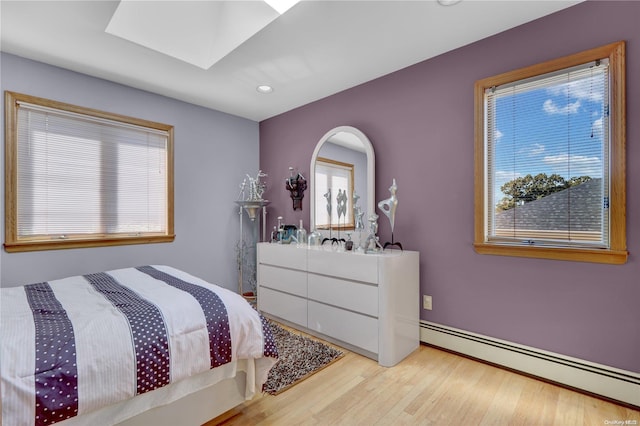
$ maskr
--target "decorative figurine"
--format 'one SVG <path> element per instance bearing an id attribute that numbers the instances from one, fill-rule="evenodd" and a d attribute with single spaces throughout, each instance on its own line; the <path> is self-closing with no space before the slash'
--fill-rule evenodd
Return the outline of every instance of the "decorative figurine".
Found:
<path id="1" fill-rule="evenodd" d="M 363 220 L 364 212 L 358 204 L 359 197 L 354 190 L 353 195 L 353 202 L 354 226 L 355 230 L 358 234 L 358 239 L 356 249 L 358 250 L 362 249 L 362 232 L 365 228 Z"/>
<path id="2" fill-rule="evenodd" d="M 364 212 L 362 211 L 360 206 L 356 206 L 354 209 L 355 223 L 355 229 L 358 230 L 362 230 L 365 228 L 363 220 Z"/>
<path id="3" fill-rule="evenodd" d="M 331 192 L 331 188 L 328 188 L 326 194 L 325 192 L 324 196 L 327 201 L 327 205 L 326 207 L 328 215 L 329 220 L 329 224 L 331 224 L 332 208 Z"/>
<path id="4" fill-rule="evenodd" d="M 370 231 L 365 242 L 364 247 L 365 253 L 374 253 L 385 248 L 379 244 L 379 237 L 375 234 L 377 234 L 378 226 L 377 221 L 379 216 L 373 212 L 368 219 L 369 223 Z"/>
<path id="5" fill-rule="evenodd" d="M 260 182 L 260 179 L 268 175 L 259 170 L 255 178 L 253 178 L 247 174 L 245 178 L 240 186 L 241 190 L 239 196 L 239 201 L 261 201 L 263 200 L 262 196 L 266 188 L 265 183 Z M 245 191 L 248 184 L 249 194 L 245 197 Z"/>
<path id="6" fill-rule="evenodd" d="M 346 190 L 344 191 L 343 192 L 340 188 L 336 199 L 337 201 L 337 212 L 339 220 L 338 222 L 340 222 L 340 218 L 344 215 L 346 220 L 347 199 L 347 195 Z"/>
<path id="7" fill-rule="evenodd" d="M 304 196 L 304 192 L 307 188 L 307 182 L 303 175 L 298 172 L 295 177 L 293 174 L 293 167 L 289 167 L 290 177 L 285 180 L 285 186 L 288 191 L 290 191 L 290 195 L 293 201 L 293 210 L 302 210 L 302 201 Z"/>
<path id="8" fill-rule="evenodd" d="M 390 222 L 391 228 L 391 242 L 386 242 L 383 247 L 386 248 L 389 246 L 398 246 L 401 250 L 403 249 L 401 243 L 397 242 L 394 242 L 394 229 L 395 217 L 396 209 L 398 204 L 398 200 L 396 195 L 397 187 L 395 177 L 391 186 L 389 190 L 391 194 L 390 198 L 383 200 L 378 203 L 378 207 L 388 218 Z"/>
<path id="9" fill-rule="evenodd" d="M 351 232 L 346 232 L 347 236 L 347 238 L 345 244 L 345 248 L 347 251 L 351 251 L 353 248 L 353 242 L 351 238 Z"/>

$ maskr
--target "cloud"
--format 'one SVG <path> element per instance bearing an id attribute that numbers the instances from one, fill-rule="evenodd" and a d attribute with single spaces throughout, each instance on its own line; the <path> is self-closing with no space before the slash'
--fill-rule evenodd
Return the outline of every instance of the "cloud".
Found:
<path id="1" fill-rule="evenodd" d="M 513 171 L 503 171 L 497 170 L 495 171 L 494 180 L 496 182 L 501 182 L 501 185 L 502 184 L 521 176 L 521 174 L 517 172 Z"/>
<path id="2" fill-rule="evenodd" d="M 603 102 L 603 96 L 602 89 L 603 81 L 603 77 L 600 75 L 566 83 L 551 87 L 546 91 L 555 96 L 561 95 L 565 97 L 569 96 L 574 99 L 581 100 L 585 100 L 595 102 Z"/>
<path id="3" fill-rule="evenodd" d="M 552 168 L 556 172 L 562 175 L 566 175 L 570 171 L 570 177 L 587 175 L 593 178 L 597 178 L 602 177 L 602 160 L 598 157 L 592 156 L 592 157 L 577 155 L 560 154 L 553 156 L 545 156 L 543 162 Z"/>
<path id="4" fill-rule="evenodd" d="M 539 143 L 535 143 L 530 146 L 521 149 L 518 153 L 521 154 L 529 156 L 534 156 L 542 154 L 545 150 L 545 146 Z"/>
<path id="5" fill-rule="evenodd" d="M 575 102 L 571 103 L 564 107 L 560 107 L 550 99 L 546 100 L 543 105 L 543 110 L 549 114 L 576 114 L 583 101 L 603 104 L 603 75 L 598 75 L 590 77 L 553 86 L 547 89 L 547 93 L 552 96 L 567 99 L 575 100 Z"/>
<path id="6" fill-rule="evenodd" d="M 573 103 L 569 104 L 564 107 L 560 107 L 555 104 L 551 99 L 547 99 L 543 105 L 543 109 L 546 113 L 551 114 L 574 114 L 578 112 L 581 105 L 581 101 L 577 100 Z"/>
<path id="7" fill-rule="evenodd" d="M 602 139 L 603 133 L 604 135 L 603 119 L 604 118 L 600 117 L 592 123 L 592 137 L 595 137 L 599 139 Z"/>

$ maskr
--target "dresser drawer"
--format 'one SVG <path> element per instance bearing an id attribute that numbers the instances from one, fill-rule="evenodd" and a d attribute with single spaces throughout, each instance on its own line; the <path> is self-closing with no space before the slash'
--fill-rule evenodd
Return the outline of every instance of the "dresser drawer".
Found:
<path id="1" fill-rule="evenodd" d="M 310 272 L 358 281 L 373 283 L 378 283 L 378 261 L 377 256 L 354 253 L 342 252 L 336 252 L 320 250 L 309 250 L 308 261 L 308 271 Z"/>
<path id="2" fill-rule="evenodd" d="M 308 298 L 317 301 L 375 317 L 378 317 L 378 287 L 374 285 L 344 280 L 315 274 L 308 274 Z"/>
<path id="3" fill-rule="evenodd" d="M 259 264 L 265 264 L 277 266 L 281 266 L 292 269 L 306 270 L 307 266 L 307 248 L 302 247 L 300 248 L 293 244 L 282 244 L 260 243 L 257 247 L 257 260 Z"/>
<path id="4" fill-rule="evenodd" d="M 258 309 L 265 314 L 269 314 L 299 325 L 303 327 L 307 327 L 307 300 L 303 298 L 261 287 L 258 288 Z"/>
<path id="5" fill-rule="evenodd" d="M 266 287 L 288 293 L 304 297 L 307 297 L 307 273 L 302 271 L 281 268 L 268 265 L 260 264 L 258 267 L 258 273 L 257 277 L 259 286 Z"/>
<path id="6" fill-rule="evenodd" d="M 308 303 L 308 328 L 373 353 L 378 353 L 378 320 L 373 318 L 315 302 L 310 300 Z"/>

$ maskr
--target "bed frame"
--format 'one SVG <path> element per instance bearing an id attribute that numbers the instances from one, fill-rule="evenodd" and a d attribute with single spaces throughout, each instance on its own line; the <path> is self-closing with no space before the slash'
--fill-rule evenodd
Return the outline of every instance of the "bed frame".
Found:
<path id="1" fill-rule="evenodd" d="M 244 372 L 239 372 L 236 378 L 228 379 L 210 387 L 194 393 L 170 404 L 154 408 L 118 424 L 120 426 L 146 426 L 150 425 L 159 426 L 191 425 L 199 426 L 221 415 L 246 401 L 243 392 L 246 382 L 246 376 Z"/>
<path id="2" fill-rule="evenodd" d="M 98 410 L 87 414 L 70 418 L 57 424 L 64 426 L 84 426 L 88 424 L 94 424 L 128 426 L 176 426 L 199 426 L 223 414 L 246 401 L 245 394 L 247 383 L 247 372 L 238 370 L 234 378 L 229 378 L 191 393 L 174 401 L 149 408 L 149 402 L 144 400 L 143 395 Z M 165 387 L 152 392 L 161 397 L 167 393 Z M 132 417 L 125 413 L 130 413 L 134 411 L 139 412 Z"/>

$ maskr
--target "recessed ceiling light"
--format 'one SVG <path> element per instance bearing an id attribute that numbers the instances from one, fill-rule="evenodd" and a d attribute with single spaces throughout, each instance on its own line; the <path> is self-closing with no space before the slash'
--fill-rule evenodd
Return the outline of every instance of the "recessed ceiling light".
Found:
<path id="1" fill-rule="evenodd" d="M 460 2 L 462 0 L 437 0 L 440 5 L 445 6 L 449 6 L 454 5 Z"/>
<path id="2" fill-rule="evenodd" d="M 272 93 L 273 91 L 274 90 L 272 86 L 266 85 L 258 85 L 256 89 L 259 93 L 268 94 L 268 93 Z"/>

